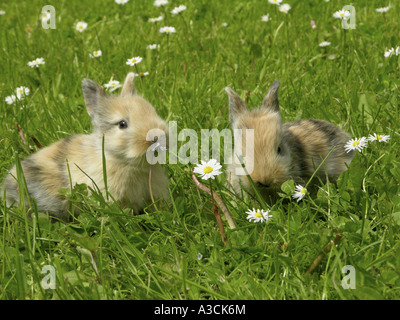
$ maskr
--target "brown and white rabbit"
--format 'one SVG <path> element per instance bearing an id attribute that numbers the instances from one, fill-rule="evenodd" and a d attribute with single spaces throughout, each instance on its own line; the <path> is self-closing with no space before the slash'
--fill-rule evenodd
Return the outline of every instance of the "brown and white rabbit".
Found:
<path id="1" fill-rule="evenodd" d="M 265 200 L 273 200 L 276 196 L 281 184 L 292 178 L 297 184 L 304 184 L 309 180 L 317 168 L 334 147 L 333 151 L 316 174 L 324 181 L 328 178 L 333 179 L 347 169 L 354 156 L 354 151 L 346 153 L 344 147 L 350 138 L 348 134 L 331 123 L 323 120 L 307 119 L 282 124 L 281 116 L 279 108 L 278 95 L 279 81 L 275 81 L 270 88 L 263 101 L 261 107 L 250 111 L 246 104 L 230 87 L 224 88 L 229 97 L 229 118 L 232 129 L 254 129 L 254 157 L 250 160 L 251 155 L 244 155 L 246 168 L 248 163 L 252 163 L 252 171 L 249 175 L 256 185 Z M 231 160 L 231 164 L 227 166 L 228 178 L 235 192 L 240 193 L 242 185 L 247 191 L 252 192 L 250 183 L 246 175 L 238 175 L 234 172 L 242 165 L 237 161 Z"/>
<path id="2" fill-rule="evenodd" d="M 144 208 L 146 203 L 150 203 L 152 199 L 149 187 L 149 175 L 150 165 L 146 159 L 146 153 L 158 138 L 157 134 L 164 132 L 168 136 L 168 129 L 165 121 L 160 118 L 151 104 L 135 92 L 134 85 L 134 73 L 128 73 L 119 96 L 108 96 L 100 85 L 89 79 L 83 79 L 82 84 L 83 93 L 86 106 L 94 127 L 93 133 L 86 135 L 81 134 L 71 136 L 54 143 L 23 160 L 21 164 L 26 181 L 27 189 L 31 197 L 35 198 L 39 211 L 49 213 L 49 215 L 66 221 L 70 220 L 71 203 L 58 190 L 83 183 L 93 188 L 95 183 L 104 195 L 106 189 L 103 177 L 103 149 L 102 144 L 104 135 L 104 155 L 106 160 L 107 188 L 110 194 L 124 206 L 133 208 L 135 213 Z M 153 164 L 151 168 L 151 192 L 154 199 L 168 197 L 168 188 L 166 176 L 160 164 Z M 17 180 L 16 166 L 14 166 L 6 177 L 3 186 L 6 190 L 6 199 L 8 205 L 19 203 L 19 191 Z"/>

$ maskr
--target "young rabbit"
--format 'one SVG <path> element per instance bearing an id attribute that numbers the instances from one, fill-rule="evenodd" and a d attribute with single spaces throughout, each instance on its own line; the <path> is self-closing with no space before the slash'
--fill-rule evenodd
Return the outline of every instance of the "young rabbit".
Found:
<path id="1" fill-rule="evenodd" d="M 134 87 L 134 73 L 129 73 L 126 78 L 120 96 L 108 96 L 99 84 L 89 79 L 83 79 L 82 84 L 83 94 L 88 113 L 92 119 L 94 129 L 91 135 L 74 135 L 54 143 L 23 160 L 21 164 L 30 196 L 35 198 L 39 211 L 48 213 L 52 216 L 65 221 L 70 221 L 71 203 L 58 191 L 62 188 L 70 188 L 77 184 L 85 184 L 95 189 L 94 182 L 104 195 L 106 189 L 103 177 L 103 149 L 102 144 L 104 135 L 104 153 L 106 161 L 107 187 L 110 194 L 124 206 L 131 207 L 136 213 L 152 200 L 149 183 L 149 171 L 151 166 L 151 189 L 153 200 L 162 197 L 166 198 L 168 194 L 167 179 L 160 164 L 150 165 L 146 158 L 146 152 L 160 136 L 160 132 L 168 133 L 167 125 L 158 115 L 150 103 L 136 93 Z M 6 177 L 3 186 L 6 190 L 6 200 L 8 205 L 19 202 L 16 166 L 14 166 Z"/>
<path id="2" fill-rule="evenodd" d="M 250 176 L 265 200 L 272 200 L 276 198 L 277 192 L 284 181 L 292 179 L 299 184 L 303 184 L 307 182 L 325 157 L 332 152 L 315 175 L 324 181 L 327 177 L 331 180 L 346 170 L 354 156 L 354 152 L 345 153 L 344 145 L 351 138 L 348 134 L 329 122 L 321 120 L 309 119 L 290 122 L 282 124 L 278 100 L 278 89 L 280 85 L 280 81 L 275 81 L 270 88 L 263 101 L 261 107 L 254 110 L 249 110 L 245 103 L 230 87 L 224 88 L 229 97 L 229 118 L 232 129 L 254 129 L 254 157 L 243 154 L 245 159 L 245 168 L 250 162 L 254 165 L 248 170 Z M 236 193 L 240 193 L 241 187 L 251 192 L 253 191 L 246 175 L 236 175 L 237 168 L 242 166 L 233 158 L 227 169 L 231 185 Z"/>

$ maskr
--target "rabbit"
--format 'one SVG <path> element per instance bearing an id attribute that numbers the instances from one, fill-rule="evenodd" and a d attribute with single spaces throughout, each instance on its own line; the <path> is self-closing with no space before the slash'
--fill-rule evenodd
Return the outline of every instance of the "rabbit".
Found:
<path id="1" fill-rule="evenodd" d="M 334 181 L 338 176 L 347 169 L 355 155 L 355 151 L 345 153 L 344 144 L 350 140 L 350 135 L 328 121 L 312 119 L 299 120 L 282 124 L 278 98 L 279 81 L 275 81 L 271 86 L 260 107 L 250 111 L 245 102 L 229 87 L 224 88 L 229 98 L 229 120 L 232 129 L 254 129 L 254 159 L 247 158 L 244 153 L 244 167 L 247 168 L 251 162 L 253 164 L 248 173 L 262 196 L 267 202 L 277 200 L 277 194 L 283 182 L 292 179 L 298 184 L 306 184 L 323 160 L 331 152 L 329 156 L 315 175 L 325 182 L 327 176 L 330 181 Z M 239 161 L 231 158 L 227 167 L 228 183 L 237 194 L 241 194 L 242 188 L 253 194 L 253 189 L 246 174 L 236 174 L 238 167 L 242 167 Z"/>
<path id="2" fill-rule="evenodd" d="M 134 86 L 134 73 L 129 73 L 126 77 L 119 96 L 108 96 L 100 85 L 89 79 L 83 79 L 82 86 L 84 99 L 87 111 L 91 118 L 94 130 L 90 135 L 79 134 L 68 137 L 38 151 L 21 162 L 28 192 L 31 197 L 35 198 L 39 211 L 48 213 L 51 217 L 65 221 L 71 221 L 71 203 L 58 191 L 63 188 L 70 188 L 77 184 L 85 184 L 93 188 L 98 188 L 104 195 L 106 190 L 103 173 L 103 149 L 106 162 L 107 186 L 109 193 L 125 207 L 132 207 L 134 214 L 138 212 L 154 199 L 162 198 L 167 199 L 168 193 L 168 185 L 166 176 L 161 165 L 157 163 L 151 166 L 147 161 L 146 156 L 148 149 L 154 146 L 154 142 L 164 134 L 165 142 L 168 134 L 168 130 L 166 122 L 160 118 L 151 104 L 142 97 L 136 94 Z M 5 188 L 7 205 L 19 203 L 19 189 L 17 181 L 16 164 L 6 176 L 3 185 L 3 193 Z M 149 184 L 149 174 L 151 168 L 151 192 Z M 74 215 L 79 214 L 79 208 L 74 208 Z"/>

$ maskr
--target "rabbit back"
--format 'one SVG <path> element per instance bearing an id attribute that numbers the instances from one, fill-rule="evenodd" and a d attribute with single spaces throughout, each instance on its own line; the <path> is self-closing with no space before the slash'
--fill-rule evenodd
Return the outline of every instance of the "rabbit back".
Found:
<path id="1" fill-rule="evenodd" d="M 333 179 L 345 171 L 355 155 L 354 151 L 346 153 L 344 147 L 345 143 L 350 140 L 349 134 L 339 128 L 335 125 L 325 120 L 309 119 L 305 119 L 283 124 L 283 129 L 282 142 L 288 145 L 291 151 L 292 164 L 291 169 L 291 176 L 299 182 L 306 182 L 320 165 L 322 161 L 326 158 L 322 166 L 316 174 L 324 181 L 326 177 Z"/>

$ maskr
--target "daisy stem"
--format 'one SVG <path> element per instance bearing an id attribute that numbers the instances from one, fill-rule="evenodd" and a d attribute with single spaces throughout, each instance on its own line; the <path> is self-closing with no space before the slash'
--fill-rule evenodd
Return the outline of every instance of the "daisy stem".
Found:
<path id="1" fill-rule="evenodd" d="M 331 251 L 333 245 L 337 245 L 341 239 L 342 237 L 338 229 L 336 237 L 332 240 L 329 243 L 318 255 L 313 262 L 305 274 L 311 274 L 320 263 L 325 255 L 329 252 Z"/>
<path id="2" fill-rule="evenodd" d="M 225 245 L 228 245 L 226 235 L 225 237 L 225 232 L 219 209 L 215 203 L 214 198 L 214 193 L 212 189 L 212 180 L 210 180 L 210 185 L 211 201 L 213 208 L 213 213 L 217 222 L 217 223 L 221 237 L 221 239 Z"/>
<path id="3" fill-rule="evenodd" d="M 236 228 L 236 226 L 227 208 L 219 196 L 213 191 L 213 197 L 215 201 L 224 214 L 228 222 L 229 226 L 232 230 Z M 207 187 L 200 183 L 197 179 L 194 173 L 192 173 L 192 178 L 196 186 L 201 190 L 211 195 L 211 190 Z"/>

